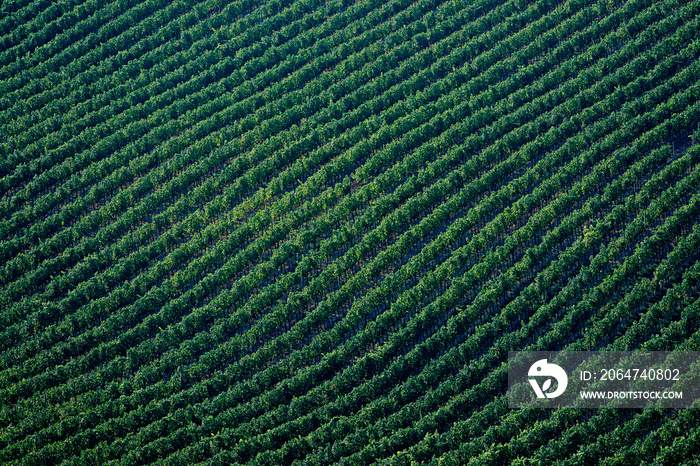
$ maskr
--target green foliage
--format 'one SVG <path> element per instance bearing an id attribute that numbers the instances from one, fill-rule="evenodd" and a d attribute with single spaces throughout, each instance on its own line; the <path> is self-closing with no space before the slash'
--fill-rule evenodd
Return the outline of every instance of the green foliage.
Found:
<path id="1" fill-rule="evenodd" d="M 24 0 L 4 3 L 0 11 L 0 259 L 0 462 L 28 464 L 237 464 L 679 464 L 692 462 L 699 443 L 697 410 L 575 411 L 509 410 L 506 399 L 508 350 L 697 349 L 700 288 L 700 150 L 696 140 L 700 109 L 699 2 L 679 1 L 488 0 L 410 1 L 137 1 L 65 3 Z"/>

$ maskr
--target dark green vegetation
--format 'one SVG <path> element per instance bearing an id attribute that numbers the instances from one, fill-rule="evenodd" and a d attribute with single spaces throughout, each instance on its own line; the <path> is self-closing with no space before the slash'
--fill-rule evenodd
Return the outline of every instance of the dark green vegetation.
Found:
<path id="1" fill-rule="evenodd" d="M 587 464 L 690 463 L 700 446 L 700 414 L 695 410 L 509 410 L 505 399 L 507 350 L 700 349 L 700 145 L 693 144 L 700 119 L 700 1 L 605 0 L 285 1 L 95 1 L 4 0 L 0 18 L 0 461 L 24 464 L 193 464 L 197 462 L 268 464 L 390 463 L 479 464 Z"/>

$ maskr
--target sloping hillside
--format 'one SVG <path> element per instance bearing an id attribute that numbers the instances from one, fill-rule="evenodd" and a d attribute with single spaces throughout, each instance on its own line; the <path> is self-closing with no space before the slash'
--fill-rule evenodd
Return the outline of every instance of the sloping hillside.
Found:
<path id="1" fill-rule="evenodd" d="M 0 463 L 32 464 L 431 464 L 691 464 L 700 446 L 700 410 L 510 409 L 506 400 L 508 350 L 700 350 L 700 88 L 700 2 L 679 0 L 443 0 L 242 0 L 144 0 L 4 0 L 0 10 Z"/>

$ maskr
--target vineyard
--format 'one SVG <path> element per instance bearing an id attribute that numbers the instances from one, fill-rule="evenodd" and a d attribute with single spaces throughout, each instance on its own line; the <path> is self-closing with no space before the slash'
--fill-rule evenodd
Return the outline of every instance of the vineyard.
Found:
<path id="1" fill-rule="evenodd" d="M 0 7 L 0 464 L 145 464 L 401 464 L 479 465 L 524 464 L 695 464 L 700 446 L 700 412 L 696 409 L 510 409 L 506 400 L 508 351 L 565 350 L 581 351 L 700 350 L 700 2 L 683 0 L 173 0 L 5 0 Z"/>

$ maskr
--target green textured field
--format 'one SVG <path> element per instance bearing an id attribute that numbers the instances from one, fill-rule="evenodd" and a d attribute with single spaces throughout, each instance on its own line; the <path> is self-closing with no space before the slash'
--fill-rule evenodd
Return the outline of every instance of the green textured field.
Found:
<path id="1" fill-rule="evenodd" d="M 700 350 L 700 2 L 679 0 L 356 0 L 204 0 L 64 0 L 5 0 L 0 7 L 0 464 L 58 464 L 476 464 L 695 464 L 700 446 L 700 411 L 693 409 L 509 409 L 506 398 L 508 350 Z"/>

